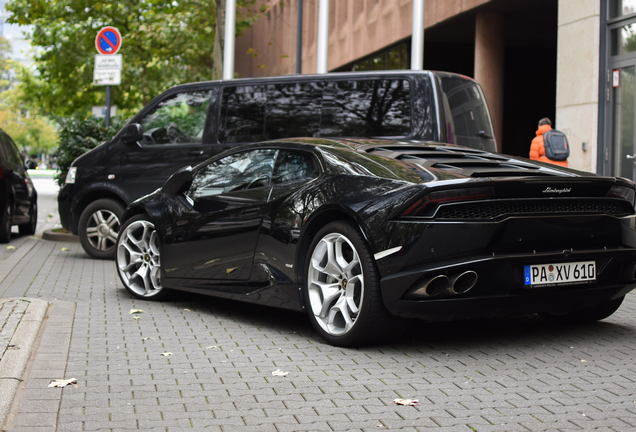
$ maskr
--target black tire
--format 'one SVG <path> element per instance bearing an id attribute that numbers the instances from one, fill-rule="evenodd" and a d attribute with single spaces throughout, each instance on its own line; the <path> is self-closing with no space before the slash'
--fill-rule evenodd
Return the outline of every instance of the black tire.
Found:
<path id="1" fill-rule="evenodd" d="M 82 213 L 80 217 L 78 231 L 80 242 L 84 250 L 91 256 L 98 259 L 115 259 L 116 251 L 117 238 L 120 228 L 120 222 L 125 208 L 118 202 L 111 199 L 101 199 L 95 201 L 87 206 Z"/>
<path id="2" fill-rule="evenodd" d="M 380 288 L 378 271 L 370 249 L 358 228 L 351 223 L 344 221 L 337 221 L 328 224 L 318 231 L 310 246 L 305 265 L 303 295 L 310 321 L 321 337 L 334 346 L 348 347 L 382 343 L 390 338 L 399 336 L 396 317 L 392 316 L 383 304 Z M 328 256 L 330 248 L 342 258 L 339 263 L 335 260 L 329 263 Z M 331 291 L 327 290 L 329 284 Z"/>
<path id="3" fill-rule="evenodd" d="M 147 300 L 163 300 L 169 296 L 170 291 L 161 285 L 161 262 L 160 243 L 153 221 L 145 214 L 140 214 L 131 218 L 124 223 L 120 232 L 117 243 L 116 264 L 118 274 L 127 291 L 136 298 Z"/>
<path id="4" fill-rule="evenodd" d="M 35 234 L 37 225 L 37 221 L 38 211 L 37 204 L 38 203 L 34 202 L 31 208 L 29 222 L 18 226 L 20 234 L 25 235 L 31 235 Z"/>
<path id="5" fill-rule="evenodd" d="M 589 308 L 581 309 L 563 313 L 540 313 L 539 315 L 546 321 L 557 324 L 571 324 L 595 322 L 609 317 L 618 309 L 624 300 L 624 296 L 612 300 Z"/>
<path id="6" fill-rule="evenodd" d="M 12 214 L 11 203 L 7 203 L 0 216 L 0 243 L 8 243 L 11 238 Z"/>

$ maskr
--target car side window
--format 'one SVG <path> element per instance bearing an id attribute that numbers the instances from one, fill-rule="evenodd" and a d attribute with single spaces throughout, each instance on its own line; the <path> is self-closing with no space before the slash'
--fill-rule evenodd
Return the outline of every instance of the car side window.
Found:
<path id="1" fill-rule="evenodd" d="M 201 143 L 212 92 L 209 90 L 178 93 L 170 96 L 159 103 L 154 110 L 147 114 L 140 122 L 143 128 L 143 140 L 139 142 L 143 146 L 150 146 L 172 144 L 194 144 Z"/>
<path id="2" fill-rule="evenodd" d="M 318 171 L 312 157 L 306 153 L 290 151 L 280 151 L 276 164 L 272 178 L 272 184 L 283 184 L 305 182 L 318 176 Z"/>
<path id="3" fill-rule="evenodd" d="M 4 151 L 6 160 L 10 162 L 13 166 L 12 168 L 16 171 L 22 173 L 25 171 L 25 165 L 19 152 L 16 146 L 9 136 L 3 133 L 0 137 Z"/>
<path id="4" fill-rule="evenodd" d="M 237 191 L 269 186 L 274 165 L 278 151 L 273 149 L 262 149 L 236 153 L 210 163 L 198 170 L 194 177 L 188 195 L 191 199 L 195 199 Z"/>

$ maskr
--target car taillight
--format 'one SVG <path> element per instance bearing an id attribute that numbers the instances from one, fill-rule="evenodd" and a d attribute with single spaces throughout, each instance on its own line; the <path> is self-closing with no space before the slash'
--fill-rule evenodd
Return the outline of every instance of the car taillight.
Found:
<path id="1" fill-rule="evenodd" d="M 633 206 L 635 202 L 636 192 L 631 188 L 623 186 L 614 185 L 608 192 L 605 196 L 618 198 L 626 200 L 630 202 Z"/>
<path id="2" fill-rule="evenodd" d="M 3 169 L 1 165 L 0 166 L 0 178 L 2 178 L 3 174 Z"/>
<path id="3" fill-rule="evenodd" d="M 455 189 L 432 192 L 416 201 L 403 212 L 401 216 L 420 216 L 425 215 L 430 208 L 442 204 L 451 202 L 468 201 L 491 199 L 495 197 L 494 189 L 491 187 L 483 187 L 481 188 L 473 188 Z"/>

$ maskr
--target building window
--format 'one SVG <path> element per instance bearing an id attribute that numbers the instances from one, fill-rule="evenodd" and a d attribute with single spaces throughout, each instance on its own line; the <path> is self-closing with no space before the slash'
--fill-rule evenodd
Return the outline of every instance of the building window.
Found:
<path id="1" fill-rule="evenodd" d="M 338 71 L 362 71 L 385 70 L 395 70 L 408 69 L 408 43 L 403 43 L 372 55 L 339 68 Z"/>

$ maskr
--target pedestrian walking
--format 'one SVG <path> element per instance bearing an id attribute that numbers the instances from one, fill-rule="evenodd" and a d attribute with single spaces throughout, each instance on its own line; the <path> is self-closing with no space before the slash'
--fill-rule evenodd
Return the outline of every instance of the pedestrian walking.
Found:
<path id="1" fill-rule="evenodd" d="M 562 166 L 568 167 L 569 147 L 565 133 L 552 129 L 550 119 L 546 117 L 541 119 L 538 124 L 538 128 L 536 132 L 536 136 L 532 141 L 529 155 L 530 159 Z"/>

